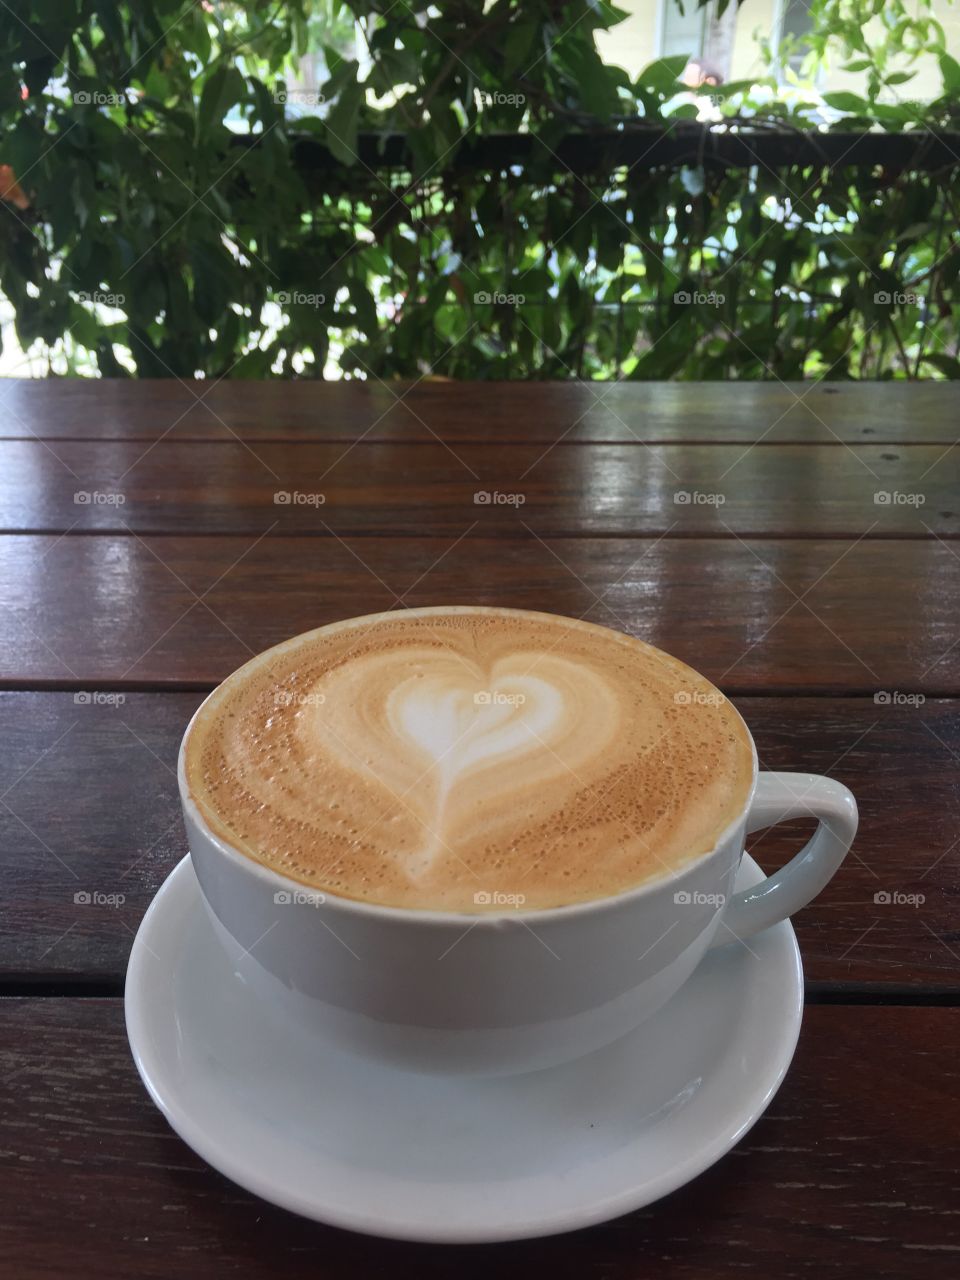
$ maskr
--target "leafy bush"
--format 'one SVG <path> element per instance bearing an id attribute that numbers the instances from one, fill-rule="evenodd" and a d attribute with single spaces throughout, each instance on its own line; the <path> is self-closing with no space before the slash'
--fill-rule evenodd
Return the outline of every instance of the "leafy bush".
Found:
<path id="1" fill-rule="evenodd" d="M 834 93 L 815 105 L 776 96 L 774 80 L 713 89 L 715 123 L 696 123 L 704 107 L 676 82 L 684 59 L 657 61 L 636 79 L 601 62 L 593 35 L 623 15 L 591 0 L 459 0 L 436 11 L 395 3 L 189 4 L 174 0 L 104 6 L 85 0 L 30 0 L 0 13 L 0 56 L 4 64 L 0 161 L 0 285 L 14 307 L 19 341 L 49 350 L 55 369 L 150 376 L 320 376 L 332 367 L 351 375 L 485 377 L 846 377 L 960 375 L 953 307 L 958 269 L 956 192 L 960 74 L 932 17 L 888 0 L 882 46 L 866 47 L 863 29 L 879 0 L 815 0 L 814 62 L 834 49 L 871 68 L 866 98 Z M 932 104 L 901 100 L 909 72 L 889 69 L 894 49 L 939 58 L 945 92 Z M 839 163 L 817 159 L 825 115 L 832 130 L 880 131 L 868 158 L 858 142 Z M 763 161 L 735 167 L 709 158 L 731 130 L 762 147 Z M 296 87 L 293 70 L 309 51 L 321 66 L 316 91 Z M 939 161 L 929 160 L 931 130 L 942 139 Z M 807 147 L 789 158 L 798 133 Z"/>

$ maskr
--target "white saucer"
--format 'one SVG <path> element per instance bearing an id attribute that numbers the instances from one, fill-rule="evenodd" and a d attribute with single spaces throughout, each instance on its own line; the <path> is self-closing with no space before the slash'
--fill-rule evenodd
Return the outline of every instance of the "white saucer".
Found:
<path id="1" fill-rule="evenodd" d="M 525 1076 L 483 1080 L 416 1075 L 359 1060 L 301 1037 L 295 1027 L 284 1041 L 230 967 L 212 931 L 189 857 L 165 881 L 142 921 L 130 957 L 125 996 L 127 1030 L 136 1065 L 151 1096 L 177 1133 L 205 1160 L 243 1187 L 280 1206 L 328 1224 L 386 1237 L 433 1242 L 486 1242 L 531 1237 L 580 1228 L 635 1210 L 673 1191 L 713 1164 L 742 1137 L 770 1103 L 793 1056 L 802 1015 L 802 969 L 791 924 L 780 924 L 744 944 L 733 942 L 710 953 L 674 999 L 634 1034 L 575 1063 Z M 744 856 L 737 887 L 756 883 L 762 876 L 752 859 Z"/>

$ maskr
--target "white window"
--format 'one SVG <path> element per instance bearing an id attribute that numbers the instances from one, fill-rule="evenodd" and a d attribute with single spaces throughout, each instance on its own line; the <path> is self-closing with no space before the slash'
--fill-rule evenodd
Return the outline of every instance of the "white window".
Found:
<path id="1" fill-rule="evenodd" d="M 684 11 L 682 15 L 675 0 L 660 0 L 658 31 L 658 57 L 684 56 L 691 58 L 702 54 L 706 15 L 706 10 L 698 5 L 697 0 L 684 0 Z"/>
<path id="2" fill-rule="evenodd" d="M 795 72 L 799 74 L 803 60 L 809 51 L 809 46 L 804 39 L 813 27 L 810 11 L 811 0 L 778 0 L 777 24 L 775 30 L 779 45 L 788 39 L 791 47 L 787 57 L 787 65 Z"/>

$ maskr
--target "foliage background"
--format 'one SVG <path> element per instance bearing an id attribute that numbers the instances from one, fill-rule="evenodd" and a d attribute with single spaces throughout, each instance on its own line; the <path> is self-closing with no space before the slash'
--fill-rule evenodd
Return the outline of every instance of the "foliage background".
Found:
<path id="1" fill-rule="evenodd" d="M 866 95 L 777 96 L 775 80 L 722 86 L 708 105 L 680 91 L 681 58 L 656 62 L 635 79 L 600 62 L 593 35 L 623 16 L 601 0 L 457 0 L 438 11 L 397 2 L 183 3 L 98 4 L 90 0 L 32 0 L 0 11 L 0 163 L 0 286 L 13 306 L 20 345 L 47 352 L 53 371 L 152 376 L 362 376 L 714 378 L 960 376 L 956 320 L 960 72 L 924 0 L 813 0 L 814 28 L 806 70 L 831 57 L 868 74 Z M 703 133 L 732 129 L 803 132 L 840 128 L 911 135 L 919 155 L 932 130 L 948 139 L 953 160 L 934 171 L 908 165 L 766 165 L 727 170 L 696 161 Z M 608 165 L 603 137 L 655 138 L 664 128 L 693 138 L 684 155 L 664 164 Z M 932 104 L 910 101 L 908 61 L 937 58 L 944 91 Z M 584 131 L 596 138 L 594 164 L 573 168 L 561 158 L 565 140 Z M 307 54 L 314 54 L 315 88 L 291 88 Z M 882 35 L 868 46 L 863 27 L 883 14 Z M 470 159 L 483 138 L 495 146 L 494 160 Z M 391 161 L 390 133 L 403 133 L 403 159 Z M 518 132 L 527 142 L 523 161 L 509 162 Z"/>

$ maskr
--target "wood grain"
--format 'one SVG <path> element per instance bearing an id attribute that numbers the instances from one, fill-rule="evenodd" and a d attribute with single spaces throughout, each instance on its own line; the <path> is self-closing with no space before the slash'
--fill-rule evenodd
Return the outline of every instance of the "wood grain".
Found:
<path id="1" fill-rule="evenodd" d="M 949 382 L 758 382 L 698 383 L 505 382 L 459 383 L 428 379 L 417 382 L 273 382 L 170 380 L 0 380 L 0 438 L 175 440 L 299 440 L 352 442 L 362 436 L 371 441 L 430 441 L 438 437 L 451 442 L 611 442 L 788 443 L 852 444 L 874 442 L 954 444 L 960 415 L 960 386 Z"/>
<path id="2" fill-rule="evenodd" d="M 479 603 L 546 609 L 630 631 L 686 659 L 732 695 L 754 731 L 763 767 L 827 773 L 849 784 L 861 803 L 861 834 L 836 879 L 795 921 L 808 979 L 820 998 L 950 1000 L 960 991 L 960 789 L 960 632 L 957 383 L 524 384 L 103 381 L 0 381 L 0 530 L 0 673 L 0 880 L 0 978 L 10 990 L 116 989 L 142 912 L 185 848 L 174 771 L 178 740 L 203 691 L 266 646 L 334 619 L 416 604 Z M 814 1273 L 870 1280 L 954 1276 L 960 1244 L 954 1149 L 960 1013 L 952 1007 L 808 1007 L 796 1061 L 768 1114 L 720 1165 L 660 1204 L 590 1232 L 512 1246 L 462 1249 L 390 1245 L 307 1223 L 255 1200 L 211 1171 L 181 1143 L 150 1104 L 129 1057 L 119 999 L 0 1000 L 0 1279 L 364 1275 L 644 1278 L 654 1274 L 796 1280 Z M 750 851 L 770 870 L 796 850 L 810 825 L 794 823 L 752 838 Z M 323 493 L 324 502 L 274 502 L 276 493 Z M 524 503 L 474 502 L 476 492 L 522 495 Z M 79 502 L 75 493 L 123 496 Z"/>
<path id="3" fill-rule="evenodd" d="M 186 851 L 175 776 L 177 751 L 184 728 L 203 695 L 194 693 L 86 695 L 51 693 L 0 693 L 0 736 L 6 748 L 0 761 L 0 874 L 4 887 L 4 926 L 0 938 L 0 976 L 121 980 L 135 930 L 154 893 Z M 755 734 L 762 768 L 828 773 L 852 788 L 861 808 L 861 828 L 854 850 L 824 893 L 795 919 L 807 976 L 812 981 L 951 986 L 960 991 L 960 936 L 956 927 L 960 882 L 960 796 L 955 781 L 960 749 L 960 720 L 951 701 L 878 706 L 868 699 L 739 698 L 737 705 Z M 782 864 L 804 841 L 812 824 L 795 823 L 751 838 L 750 850 L 769 871 Z"/>
<path id="4" fill-rule="evenodd" d="M 0 1234 L 5 1276 L 37 1280 L 68 1274 L 78 1280 L 225 1276 L 343 1278 L 381 1274 L 526 1280 L 532 1275 L 632 1280 L 665 1273 L 703 1280 L 750 1276 L 799 1280 L 815 1272 L 859 1280 L 923 1276 L 927 1280 L 953 1280 L 960 1243 L 951 1134 L 957 1129 L 956 1063 L 960 1042 L 960 1012 L 946 1009 L 813 1008 L 806 1011 L 796 1059 L 768 1112 L 728 1156 L 685 1188 L 643 1210 L 589 1230 L 550 1239 L 472 1248 L 382 1242 L 302 1220 L 250 1196 L 210 1169 L 179 1140 L 149 1101 L 128 1054 L 120 1000 L 9 1000 L 0 1005 L 0 1191 L 4 1204 Z"/>
<path id="5" fill-rule="evenodd" d="M 0 580 L 12 588 L 0 618 L 0 681 L 16 687 L 51 680 L 94 689 L 115 681 L 216 683 L 254 653 L 325 622 L 400 606 L 467 603 L 533 608 L 579 617 L 633 633 L 690 663 L 727 690 L 758 691 L 950 693 L 960 692 L 960 597 L 955 588 L 959 563 L 951 546 L 936 542 L 719 540 L 487 539 L 472 534 L 459 540 L 368 538 L 14 537 L 0 538 Z"/>
<path id="6" fill-rule="evenodd" d="M 736 445 L 597 445 L 582 449 L 552 448 L 548 445 L 443 444 L 171 443 L 0 441 L 0 528 L 11 531 L 64 532 L 106 531 L 228 533 L 396 534 L 453 537 L 475 521 L 478 531 L 505 536 L 646 535 L 944 537 L 960 537 L 960 450 L 941 446 L 782 446 L 774 449 Z"/>

